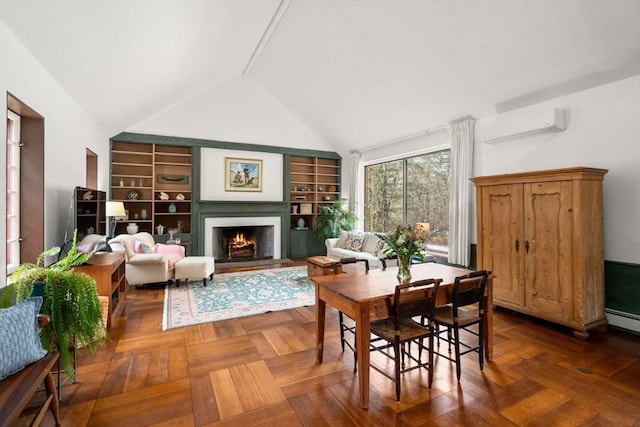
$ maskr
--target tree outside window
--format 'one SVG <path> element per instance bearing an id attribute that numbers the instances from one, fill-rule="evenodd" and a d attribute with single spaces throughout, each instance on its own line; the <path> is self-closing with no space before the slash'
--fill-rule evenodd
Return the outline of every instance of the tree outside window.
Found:
<path id="1" fill-rule="evenodd" d="M 365 222 L 364 226 L 366 231 L 391 232 L 399 224 L 413 225 L 418 222 L 430 222 L 430 233 L 426 248 L 436 251 L 447 252 L 448 248 L 449 222 L 449 201 L 451 181 L 450 158 L 450 149 L 372 165 L 365 166 Z"/>

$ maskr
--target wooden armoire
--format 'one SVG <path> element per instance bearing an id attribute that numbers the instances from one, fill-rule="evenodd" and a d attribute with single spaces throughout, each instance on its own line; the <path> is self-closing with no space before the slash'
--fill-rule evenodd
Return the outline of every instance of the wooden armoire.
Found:
<path id="1" fill-rule="evenodd" d="M 477 269 L 489 269 L 495 276 L 493 283 L 493 304 L 570 327 L 578 338 L 587 338 L 591 330 L 606 322 L 604 307 L 603 207 L 602 182 L 607 170 L 581 167 L 471 178 L 476 187 L 477 221 Z"/>

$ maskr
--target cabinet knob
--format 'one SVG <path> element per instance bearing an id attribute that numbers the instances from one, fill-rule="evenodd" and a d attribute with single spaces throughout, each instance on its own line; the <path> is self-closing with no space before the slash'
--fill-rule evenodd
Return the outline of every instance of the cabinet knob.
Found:
<path id="1" fill-rule="evenodd" d="M 519 239 L 516 239 L 515 244 L 515 248 L 516 252 L 519 252 L 520 242 L 519 244 Z"/>
<path id="2" fill-rule="evenodd" d="M 529 253 L 530 245 L 529 241 L 527 241 L 529 240 L 525 241 L 525 247 L 526 253 Z"/>

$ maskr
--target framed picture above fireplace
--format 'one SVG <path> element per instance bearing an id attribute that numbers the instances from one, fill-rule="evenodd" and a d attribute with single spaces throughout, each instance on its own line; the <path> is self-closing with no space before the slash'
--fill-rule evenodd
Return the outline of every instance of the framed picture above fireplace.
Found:
<path id="1" fill-rule="evenodd" d="M 225 157 L 225 191 L 238 192 L 262 192 L 263 170 L 262 160 L 255 159 L 237 158 Z"/>

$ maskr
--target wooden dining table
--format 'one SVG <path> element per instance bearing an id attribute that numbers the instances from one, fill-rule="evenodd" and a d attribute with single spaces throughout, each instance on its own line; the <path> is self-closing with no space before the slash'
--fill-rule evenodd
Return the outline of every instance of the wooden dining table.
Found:
<path id="1" fill-rule="evenodd" d="M 356 332 L 359 391 L 361 407 L 367 409 L 369 404 L 370 326 L 371 321 L 389 317 L 392 298 L 397 284 L 397 267 L 391 267 L 384 270 L 371 270 L 367 272 L 333 274 L 311 277 L 315 284 L 316 308 L 316 363 L 322 363 L 323 357 L 326 304 L 328 304 L 355 320 Z M 470 273 L 470 270 L 434 263 L 413 264 L 411 268 L 412 281 L 433 278 L 442 278 L 437 299 L 437 305 L 450 303 L 455 277 Z M 488 361 L 492 360 L 493 341 L 492 278 L 489 279 L 485 293 L 487 312 L 485 318 L 485 334 L 484 338 L 485 356 Z"/>

